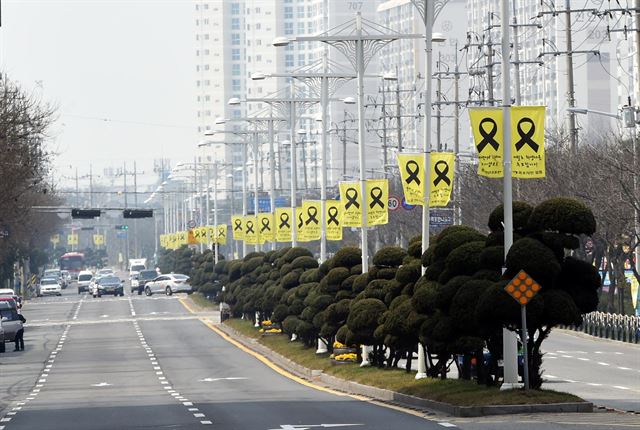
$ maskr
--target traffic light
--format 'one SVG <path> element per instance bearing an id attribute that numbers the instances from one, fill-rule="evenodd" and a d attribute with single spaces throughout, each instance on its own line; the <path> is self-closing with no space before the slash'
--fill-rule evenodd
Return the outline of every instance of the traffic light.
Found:
<path id="1" fill-rule="evenodd" d="M 153 210 L 139 209 L 125 209 L 123 212 L 123 218 L 148 218 L 153 217 Z"/>
<path id="2" fill-rule="evenodd" d="M 72 217 L 72 218 L 79 219 L 91 219 L 95 218 L 100 217 L 101 213 L 102 212 L 98 209 L 72 209 L 71 213 Z"/>
<path id="3" fill-rule="evenodd" d="M 127 225 L 117 225 L 116 224 L 115 229 L 120 231 L 124 231 L 128 230 L 129 226 Z"/>

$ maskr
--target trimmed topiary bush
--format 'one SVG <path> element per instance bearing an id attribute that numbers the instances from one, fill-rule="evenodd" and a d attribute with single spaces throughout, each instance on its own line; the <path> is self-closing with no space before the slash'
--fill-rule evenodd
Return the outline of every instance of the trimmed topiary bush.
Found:
<path id="1" fill-rule="evenodd" d="M 345 247 L 336 252 L 333 258 L 333 267 L 343 267 L 350 268 L 362 263 L 362 254 L 360 249 L 355 247 Z"/>
<path id="2" fill-rule="evenodd" d="M 533 210 L 533 206 L 525 202 L 517 201 L 513 201 L 513 227 L 514 231 L 521 231 L 526 230 L 529 224 L 529 218 Z M 488 224 L 489 229 L 493 232 L 504 231 L 504 227 L 502 224 L 504 220 L 504 206 L 501 204 L 490 213 Z"/>
<path id="3" fill-rule="evenodd" d="M 480 269 L 480 256 L 485 246 L 485 241 L 477 241 L 475 242 L 468 242 L 454 249 L 447 257 L 445 261 L 445 268 L 449 275 L 449 279 L 454 276 L 461 275 L 471 275 Z"/>
<path id="4" fill-rule="evenodd" d="M 374 255 L 373 260 L 373 264 L 377 266 L 384 267 L 396 267 L 401 265 L 404 258 L 408 255 L 406 251 L 399 247 L 386 247 L 381 249 Z"/>
<path id="5" fill-rule="evenodd" d="M 295 259 L 291 264 L 293 269 L 298 269 L 305 270 L 318 268 L 318 263 L 316 259 L 312 257 L 308 256 L 302 256 Z"/>
<path id="6" fill-rule="evenodd" d="M 535 207 L 529 219 L 529 229 L 536 231 L 540 231 L 544 230 L 577 235 L 583 234 L 588 235 L 592 235 L 596 230 L 596 222 L 592 212 L 587 206 L 577 200 L 568 198 L 559 197 L 546 200 Z"/>

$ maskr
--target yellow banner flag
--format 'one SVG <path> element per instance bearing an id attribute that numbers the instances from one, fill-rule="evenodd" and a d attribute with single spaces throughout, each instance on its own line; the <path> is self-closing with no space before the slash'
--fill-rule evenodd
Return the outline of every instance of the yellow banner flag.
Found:
<path id="1" fill-rule="evenodd" d="M 50 240 L 54 246 L 58 246 L 57 245 L 60 241 L 60 235 L 58 234 L 56 234 L 51 236 Z"/>
<path id="2" fill-rule="evenodd" d="M 303 217 L 305 225 L 304 227 L 307 240 L 320 240 L 321 236 L 321 201 L 307 200 L 303 202 Z"/>
<path id="3" fill-rule="evenodd" d="M 72 233 L 72 234 L 67 235 L 67 245 L 78 245 L 79 243 L 79 241 L 78 234 L 76 234 Z"/>
<path id="4" fill-rule="evenodd" d="M 188 232 L 186 231 L 181 231 L 177 232 L 176 248 L 178 248 L 184 245 L 188 245 Z"/>
<path id="5" fill-rule="evenodd" d="M 398 163 L 406 202 L 413 205 L 424 205 L 424 179 L 425 175 L 424 170 L 424 154 L 418 153 L 403 153 L 398 155 Z"/>
<path id="6" fill-rule="evenodd" d="M 207 228 L 205 227 L 198 227 L 193 229 L 194 233 L 194 237 L 196 238 L 196 242 L 199 244 L 206 244 L 208 240 L 207 232 Z"/>
<path id="7" fill-rule="evenodd" d="M 212 243 L 215 244 L 216 240 L 217 234 L 215 226 L 211 225 L 207 225 L 206 227 L 205 225 L 205 242 L 203 242 L 208 244 Z"/>
<path id="8" fill-rule="evenodd" d="M 215 243 L 222 245 L 226 245 L 227 241 L 227 236 L 228 228 L 226 224 L 221 224 L 217 226 L 217 236 L 215 237 L 216 241 Z"/>
<path id="9" fill-rule="evenodd" d="M 258 227 L 260 239 L 260 243 L 270 242 L 274 242 L 275 238 L 275 231 L 273 219 L 273 215 L 270 213 L 260 213 L 258 216 Z"/>
<path id="10" fill-rule="evenodd" d="M 292 212 L 291 208 L 276 208 L 275 218 L 276 236 L 276 242 L 292 242 L 292 223 L 291 216 Z"/>
<path id="11" fill-rule="evenodd" d="M 478 175 L 493 178 L 500 178 L 504 176 L 503 167 L 503 116 L 501 108 L 469 108 L 469 114 L 474 140 L 478 154 L 479 161 L 478 168 Z"/>
<path id="12" fill-rule="evenodd" d="M 535 178 L 544 178 L 546 170 L 545 165 L 545 147 L 544 136 L 545 106 L 512 106 L 511 112 L 512 154 L 512 170 L 514 178 L 532 179 Z"/>
<path id="13" fill-rule="evenodd" d="M 341 206 L 340 201 L 336 200 L 326 200 L 326 239 L 330 241 L 338 241 L 342 240 L 343 235 L 342 229 L 341 210 Z"/>
<path id="14" fill-rule="evenodd" d="M 430 156 L 431 164 L 430 178 L 431 182 L 430 187 L 430 207 L 444 207 L 448 205 L 453 187 L 454 179 L 454 172 L 455 154 L 447 152 L 432 152 Z"/>
<path id="15" fill-rule="evenodd" d="M 231 221 L 232 225 L 232 231 L 233 239 L 238 240 L 244 240 L 244 220 L 242 216 L 236 215 L 232 217 Z"/>
<path id="16" fill-rule="evenodd" d="M 303 207 L 297 207 L 295 212 L 297 221 L 296 222 L 296 237 L 298 242 L 309 242 L 310 240 L 307 235 L 307 227 L 305 223 L 305 218 L 304 211 Z"/>
<path id="17" fill-rule="evenodd" d="M 356 182 L 342 182 L 339 184 L 340 194 L 340 199 L 342 206 L 342 223 L 344 227 L 362 227 L 362 199 L 360 195 L 360 183 Z"/>
<path id="18" fill-rule="evenodd" d="M 253 216 L 244 217 L 243 229 L 244 235 L 244 239 L 248 245 L 255 245 L 259 244 L 259 239 L 257 227 L 257 217 Z"/>
<path id="19" fill-rule="evenodd" d="M 95 246 L 99 246 L 104 245 L 104 235 L 100 234 L 94 234 L 93 237 L 93 242 Z"/>
<path id="20" fill-rule="evenodd" d="M 388 223 L 388 179 L 378 179 L 376 180 L 367 180 L 366 185 L 367 222 L 367 226 L 383 225 Z"/>

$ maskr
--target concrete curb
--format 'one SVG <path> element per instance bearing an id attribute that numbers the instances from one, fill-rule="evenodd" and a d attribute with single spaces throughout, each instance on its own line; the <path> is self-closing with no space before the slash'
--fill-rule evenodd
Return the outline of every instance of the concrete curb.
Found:
<path id="1" fill-rule="evenodd" d="M 260 344 L 257 339 L 248 338 L 225 324 L 217 324 L 218 328 L 246 347 L 264 356 L 278 366 L 300 377 L 338 391 L 370 398 L 379 401 L 397 404 L 408 408 L 435 411 L 457 417 L 476 417 L 494 415 L 526 414 L 537 413 L 582 413 L 593 412 L 593 404 L 589 402 L 555 403 L 551 404 L 507 405 L 477 406 L 459 406 L 417 397 L 350 381 L 326 374 L 319 370 L 312 370 L 302 366 Z"/>

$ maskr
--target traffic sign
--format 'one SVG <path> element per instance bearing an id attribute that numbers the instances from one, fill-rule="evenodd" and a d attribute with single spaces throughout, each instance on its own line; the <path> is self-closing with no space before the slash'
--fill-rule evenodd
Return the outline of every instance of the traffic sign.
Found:
<path id="1" fill-rule="evenodd" d="M 541 287 L 535 280 L 528 275 L 525 271 L 521 270 L 505 287 L 505 291 L 515 299 L 520 305 L 524 306 L 540 291 Z"/>
<path id="2" fill-rule="evenodd" d="M 417 205 L 412 205 L 408 203 L 407 202 L 405 198 L 403 197 L 402 201 L 402 205 L 403 209 L 408 210 L 413 210 L 416 206 Z"/>
<path id="3" fill-rule="evenodd" d="M 395 196 L 391 195 L 390 195 L 388 199 L 388 209 L 391 211 L 397 211 L 400 207 L 401 203 L 399 198 Z"/>
<path id="4" fill-rule="evenodd" d="M 189 220 L 187 226 L 191 229 L 195 228 L 197 224 L 195 220 Z"/>

